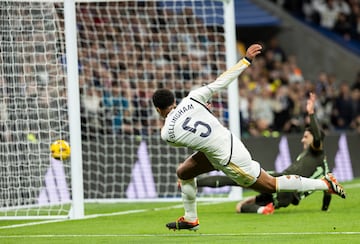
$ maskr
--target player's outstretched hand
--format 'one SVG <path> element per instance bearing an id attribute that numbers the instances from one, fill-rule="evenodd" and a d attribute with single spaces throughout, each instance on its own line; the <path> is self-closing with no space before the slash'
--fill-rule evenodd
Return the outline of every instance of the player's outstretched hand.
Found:
<path id="1" fill-rule="evenodd" d="M 309 115 L 312 114 L 314 114 L 315 104 L 316 99 L 316 95 L 315 94 L 311 92 L 309 95 L 309 97 L 307 101 L 306 109 Z"/>
<path id="2" fill-rule="evenodd" d="M 262 47 L 261 45 L 257 44 L 253 44 L 247 49 L 246 53 L 246 57 L 251 60 L 255 58 L 257 55 L 261 53 Z"/>

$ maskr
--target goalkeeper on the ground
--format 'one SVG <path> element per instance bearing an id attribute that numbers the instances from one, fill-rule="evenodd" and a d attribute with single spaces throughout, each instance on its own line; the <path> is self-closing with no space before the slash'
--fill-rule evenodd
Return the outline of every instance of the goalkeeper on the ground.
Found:
<path id="1" fill-rule="evenodd" d="M 316 179 L 324 177 L 329 171 L 324 150 L 324 134 L 319 125 L 314 112 L 315 108 L 315 95 L 311 93 L 306 105 L 307 112 L 310 120 L 308 128 L 306 126 L 301 142 L 303 145 L 303 151 L 299 154 L 294 162 L 290 166 L 280 173 L 270 173 L 274 176 L 289 175 L 293 174 Z M 249 197 L 239 202 L 236 206 L 236 212 L 241 213 L 248 213 L 271 214 L 276 209 L 289 206 L 291 204 L 298 205 L 301 199 L 311 194 L 312 190 L 305 192 L 280 192 L 271 194 L 269 193 L 261 193 L 255 196 Z M 236 182 L 225 176 L 208 176 L 197 179 L 197 187 L 210 187 L 237 186 Z M 327 211 L 331 200 L 331 196 L 328 192 L 324 191 L 321 210 Z"/>

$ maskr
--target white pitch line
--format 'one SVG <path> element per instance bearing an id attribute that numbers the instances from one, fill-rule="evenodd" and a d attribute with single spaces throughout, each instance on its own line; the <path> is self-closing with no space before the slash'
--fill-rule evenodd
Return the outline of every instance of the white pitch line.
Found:
<path id="1" fill-rule="evenodd" d="M 78 234 L 72 235 L 74 234 L 64 235 L 65 234 L 59 235 L 18 235 L 14 236 L 10 235 L 0 235 L 0 239 L 13 238 L 58 238 L 79 237 L 90 237 L 94 238 L 99 237 L 101 238 L 106 237 L 157 237 L 180 236 L 193 236 L 191 237 L 198 236 L 255 236 L 267 236 L 272 235 L 270 236 L 293 235 L 360 235 L 360 232 L 277 232 L 263 233 L 265 232 L 258 233 L 223 233 L 215 234 L 217 233 L 209 234 L 203 234 L 199 233 L 189 234 L 100 234 Z"/>
<path id="2" fill-rule="evenodd" d="M 114 216 L 130 214 L 137 213 L 152 211 L 159 211 L 171 209 L 181 208 L 184 206 L 181 204 L 177 205 L 158 208 L 143 209 L 135 210 L 131 210 L 118 212 L 102 214 L 98 214 L 88 215 L 83 218 L 84 219 L 89 219 L 101 217 Z M 24 227 L 29 226 L 39 225 L 58 222 L 68 221 L 72 221 L 72 219 L 59 219 L 55 220 L 50 220 L 34 222 L 5 226 L 0 227 L 0 229 L 8 229 Z M 200 205 L 218 204 L 222 202 L 218 201 L 220 202 L 199 203 L 199 206 Z"/>
<path id="3" fill-rule="evenodd" d="M 347 189 L 360 188 L 360 183 L 356 183 L 352 184 L 348 184 L 350 185 L 343 184 L 344 188 L 345 186 L 345 191 Z"/>
<path id="4" fill-rule="evenodd" d="M 88 215 L 81 219 L 89 219 L 101 217 L 114 216 L 130 214 L 137 213 L 152 211 L 160 211 L 164 210 L 181 208 L 183 207 L 182 203 L 177 205 L 164 207 L 156 208 L 144 209 L 134 210 L 130 210 L 118 212 L 111 213 L 99 214 Z M 38 225 L 51 223 L 67 221 L 72 221 L 72 219 L 58 219 L 56 220 L 50 220 L 20 224 L 5 226 L 0 227 L 0 229 L 9 229 L 22 227 Z M 220 201 L 216 201 L 218 202 L 203 202 L 197 204 L 199 205 L 209 205 L 223 203 Z"/>

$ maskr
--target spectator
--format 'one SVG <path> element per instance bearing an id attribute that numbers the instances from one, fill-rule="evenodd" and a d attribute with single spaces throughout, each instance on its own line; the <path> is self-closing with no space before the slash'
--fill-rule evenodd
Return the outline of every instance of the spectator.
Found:
<path id="1" fill-rule="evenodd" d="M 351 90 L 352 108 L 353 112 L 352 113 L 352 119 L 350 127 L 355 130 L 358 130 L 358 125 L 360 114 L 360 89 L 353 89 Z"/>
<path id="2" fill-rule="evenodd" d="M 340 86 L 340 91 L 338 95 L 335 99 L 334 105 L 332 111 L 332 123 L 336 130 L 347 130 L 351 127 L 350 126 L 353 116 L 353 103 L 351 95 L 351 91 L 349 86 L 350 85 L 345 82 L 343 82 Z"/>
<path id="3" fill-rule="evenodd" d="M 353 23 L 352 21 L 352 33 L 353 37 L 356 41 L 360 42 L 360 13 L 356 16 L 356 17 L 354 21 Z M 360 10 L 358 11 L 360 12 Z"/>
<path id="4" fill-rule="evenodd" d="M 298 83 L 294 83 L 294 84 L 289 85 L 289 96 L 293 103 L 293 105 L 291 113 L 291 118 L 289 122 L 286 126 L 286 132 L 291 133 L 300 133 L 304 128 L 304 122 L 303 118 L 304 118 L 303 114 L 305 110 L 304 109 L 304 99 L 305 97 L 304 92 L 302 88 L 302 84 Z"/>
<path id="5" fill-rule="evenodd" d="M 283 48 L 280 46 L 279 41 L 277 37 L 272 37 L 269 42 L 267 47 L 267 51 L 271 51 L 273 54 L 273 59 L 276 63 L 276 61 L 284 63 L 287 59 L 287 56 Z"/>
<path id="6" fill-rule="evenodd" d="M 103 127 L 104 125 L 100 119 L 102 116 L 103 111 L 102 104 L 102 93 L 100 89 L 94 86 L 86 86 L 82 88 L 85 92 L 81 97 L 81 110 L 82 130 L 84 131 L 83 135 L 90 135 L 96 133 L 96 132 L 103 133 Z"/>
<path id="7" fill-rule="evenodd" d="M 351 13 L 351 9 L 349 4 L 347 0 L 336 0 L 336 4 L 338 7 L 341 14 L 342 12 L 345 16 L 349 16 Z"/>
<path id="8" fill-rule="evenodd" d="M 325 95 L 326 97 L 327 90 L 329 83 L 329 78 L 327 73 L 323 71 L 319 73 L 318 76 L 317 80 L 315 82 L 315 91 L 317 95 L 317 96 L 320 96 Z"/>
<path id="9" fill-rule="evenodd" d="M 333 29 L 338 15 L 340 11 L 339 7 L 336 4 L 335 0 L 328 0 L 322 1 L 316 0 L 318 1 L 313 1 L 313 8 L 319 13 L 320 19 L 320 25 L 325 28 L 331 30 Z"/>
<path id="10" fill-rule="evenodd" d="M 351 89 L 354 90 L 352 89 L 356 89 L 360 90 L 360 70 L 357 74 L 355 81 L 351 84 Z"/>
<path id="11" fill-rule="evenodd" d="M 10 139 L 10 132 L 6 123 L 8 121 L 9 117 L 7 99 L 4 99 L 8 96 L 7 91 L 8 87 L 5 79 L 0 77 L 0 94 L 2 98 L 1 100 L 0 98 L 0 126 L 1 130 L 0 135 L 0 140 L 4 142 L 9 141 Z"/>
<path id="12" fill-rule="evenodd" d="M 133 115 L 136 119 L 136 121 L 140 122 L 141 128 L 141 134 L 144 135 L 149 135 L 151 129 L 150 126 L 152 123 L 152 119 L 154 112 L 154 110 L 151 103 L 152 91 L 152 85 L 150 82 L 141 79 L 137 81 L 137 84 L 136 91 L 133 98 L 134 111 Z"/>
<path id="13" fill-rule="evenodd" d="M 337 17 L 333 30 L 338 34 L 341 35 L 344 39 L 348 41 L 352 39 L 352 28 L 351 24 L 348 20 L 346 15 L 344 13 L 340 12 Z"/>
<path id="14" fill-rule="evenodd" d="M 318 12 L 314 9 L 313 4 L 313 0 L 304 0 L 302 6 L 302 10 L 305 20 L 309 22 L 314 23 L 317 25 L 320 25 L 320 17 Z M 291 13 L 293 12 L 291 11 L 290 11 Z"/>
<path id="15" fill-rule="evenodd" d="M 110 90 L 106 90 L 104 93 L 103 99 L 103 103 L 108 124 L 112 130 L 112 133 L 122 133 L 123 131 L 123 118 L 125 111 L 129 109 L 130 103 L 123 95 L 120 87 L 118 87 L 119 84 L 114 83 Z"/>
<path id="16" fill-rule="evenodd" d="M 240 85 L 239 88 L 239 99 L 240 119 L 240 124 L 241 134 L 242 136 L 247 135 L 248 135 L 248 129 L 250 117 L 249 112 L 249 102 L 246 88 L 244 85 Z"/>
<path id="17" fill-rule="evenodd" d="M 271 129 L 274 122 L 274 114 L 273 109 L 274 105 L 274 101 L 271 97 L 271 92 L 268 87 L 262 86 L 259 96 L 255 96 L 252 102 L 250 110 L 251 116 L 251 120 L 253 125 L 250 129 L 250 133 L 254 136 L 267 135 Z"/>
<path id="18" fill-rule="evenodd" d="M 299 67 L 297 63 L 296 57 L 295 55 L 291 55 L 290 57 L 289 55 L 288 62 L 289 68 L 288 79 L 289 83 L 299 82 L 303 82 L 304 80 L 302 73 L 302 71 L 300 67 Z"/>
<path id="19" fill-rule="evenodd" d="M 275 95 L 276 105 L 274 113 L 274 124 L 273 129 L 276 131 L 281 131 L 286 132 L 290 130 L 291 124 L 291 113 L 294 107 L 294 104 L 289 95 L 288 88 L 286 85 L 283 85 L 278 88 Z"/>

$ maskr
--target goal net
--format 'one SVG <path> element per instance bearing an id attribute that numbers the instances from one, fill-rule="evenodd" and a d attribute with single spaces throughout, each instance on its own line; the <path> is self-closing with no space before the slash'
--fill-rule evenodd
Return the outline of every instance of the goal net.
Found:
<path id="1" fill-rule="evenodd" d="M 162 121 L 153 108 L 151 98 L 155 89 L 165 87 L 174 90 L 178 101 L 192 88 L 212 81 L 227 68 L 226 33 L 223 1 L 206 0 L 164 1 L 76 1 L 77 50 L 80 93 L 82 152 L 71 151 L 72 155 L 82 153 L 84 200 L 147 199 L 158 199 L 169 200 L 180 197 L 177 185 L 176 168 L 192 151 L 182 148 L 172 148 L 161 141 L 159 133 Z M 65 216 L 69 214 L 72 196 L 71 177 L 70 160 L 53 162 L 49 154 L 49 144 L 56 139 L 70 140 L 69 129 L 64 20 L 65 9 L 62 1 L 13 1 L 1 1 L 0 77 L 1 91 L 1 109 L 0 216 Z M 225 125 L 229 125 L 228 97 L 226 89 L 214 96 L 211 102 L 213 112 Z M 226 195 L 231 188 L 199 189 L 199 195 L 206 196 L 215 194 Z"/>
<path id="2" fill-rule="evenodd" d="M 0 163 L 0 216 L 33 216 L 65 215 L 69 212 L 70 190 L 68 186 L 69 174 L 69 163 L 65 162 L 58 167 L 51 162 L 49 155 L 49 146 L 51 141 L 58 139 L 68 140 L 69 136 L 68 129 L 66 80 L 64 69 L 64 36 L 63 29 L 54 4 L 48 3 L 1 1 L 0 6 L 1 17 L 0 24 L 0 93 L 1 118 Z"/>

